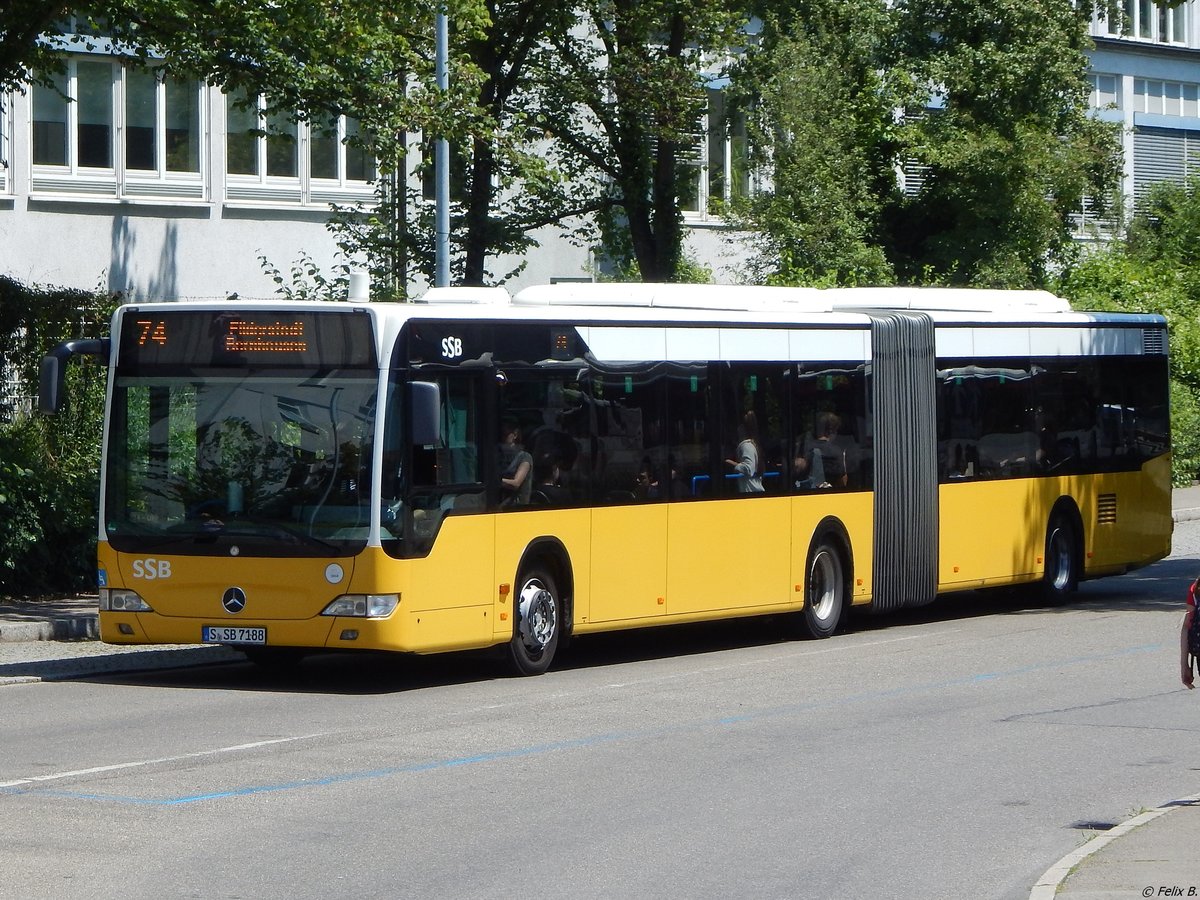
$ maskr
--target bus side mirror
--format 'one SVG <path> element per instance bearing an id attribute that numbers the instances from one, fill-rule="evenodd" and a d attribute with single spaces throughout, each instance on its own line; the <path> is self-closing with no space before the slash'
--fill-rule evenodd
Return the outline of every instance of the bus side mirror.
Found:
<path id="1" fill-rule="evenodd" d="M 44 414 L 55 414 L 61 410 L 63 402 L 65 383 L 65 362 L 75 355 L 94 355 L 100 357 L 102 363 L 107 365 L 109 360 L 110 340 L 105 338 L 71 340 L 60 343 L 47 355 L 41 361 L 39 373 L 39 391 L 38 410 Z"/>
<path id="2" fill-rule="evenodd" d="M 441 412 L 440 391 L 438 383 L 414 381 L 410 383 L 411 397 L 410 431 L 412 444 L 418 446 L 439 445 L 441 436 L 440 431 Z"/>
<path id="3" fill-rule="evenodd" d="M 47 354 L 41 361 L 39 373 L 39 384 L 38 407 L 40 413 L 50 415 L 58 413 L 61 408 L 65 374 L 58 358 Z"/>

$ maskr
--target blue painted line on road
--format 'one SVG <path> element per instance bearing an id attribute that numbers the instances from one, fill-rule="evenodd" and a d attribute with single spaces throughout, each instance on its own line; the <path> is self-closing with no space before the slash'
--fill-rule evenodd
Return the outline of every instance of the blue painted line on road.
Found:
<path id="1" fill-rule="evenodd" d="M 0 795 L 93 801 L 129 805 L 167 807 L 389 778 L 521 758 L 696 731 L 716 726 L 731 726 L 753 721 L 784 717 L 824 708 L 834 708 L 887 698 L 968 687 L 1048 670 L 1102 662 L 1126 656 L 1161 651 L 1164 645 L 1155 643 L 1094 655 L 1082 656 L 900 688 L 870 691 L 844 697 L 817 700 L 686 724 L 650 729 L 613 732 L 570 740 L 544 743 L 498 751 L 377 769 L 165 798 L 112 795 L 37 787 L 0 787 Z"/>

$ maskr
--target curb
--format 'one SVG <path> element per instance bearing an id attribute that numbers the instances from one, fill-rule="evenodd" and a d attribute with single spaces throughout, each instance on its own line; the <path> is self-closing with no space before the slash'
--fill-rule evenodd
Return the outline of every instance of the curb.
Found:
<path id="1" fill-rule="evenodd" d="M 205 646 L 177 645 L 150 649 L 134 648 L 102 655 L 88 655 L 21 662 L 0 667 L 0 690 L 8 686 L 72 680 L 83 678 L 122 675 L 206 665 L 245 662 L 245 655 L 226 646 Z"/>
<path id="2" fill-rule="evenodd" d="M 68 641 L 99 640 L 98 615 L 76 615 L 74 616 L 62 616 L 50 619 L 26 622 L 0 623 L 0 643 L 11 642 L 46 641 Z"/>
<path id="3" fill-rule="evenodd" d="M 1126 821 L 1108 831 L 1094 837 L 1078 848 L 1065 856 L 1043 874 L 1031 890 L 1028 900 L 1054 900 L 1063 884 L 1077 866 L 1115 840 L 1181 806 L 1192 805 L 1200 801 L 1200 794 L 1171 801 Z"/>
<path id="4" fill-rule="evenodd" d="M 1172 512 L 1172 518 L 1174 522 L 1179 522 L 1200 519 L 1200 507 L 1192 507 L 1194 508 L 1174 509 Z"/>

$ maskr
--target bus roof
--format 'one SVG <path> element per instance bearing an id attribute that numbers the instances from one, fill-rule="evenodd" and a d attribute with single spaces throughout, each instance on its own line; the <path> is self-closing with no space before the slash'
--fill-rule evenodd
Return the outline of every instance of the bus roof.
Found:
<path id="1" fill-rule="evenodd" d="M 140 309 L 197 308 L 230 310 L 365 309 L 396 327 L 407 319 L 558 321 L 602 323 L 675 323 L 700 325 L 819 325 L 867 328 L 872 314 L 894 311 L 925 312 L 939 324 L 956 325 L 976 324 L 1081 325 L 1098 322 L 1128 325 L 1163 325 L 1165 320 L 1156 315 L 1073 311 L 1066 300 L 1045 291 L 923 287 L 816 288 L 693 284 L 567 282 L 529 287 L 513 295 L 501 287 L 454 287 L 430 289 L 413 303 L 269 300 L 215 300 L 132 304 Z"/>

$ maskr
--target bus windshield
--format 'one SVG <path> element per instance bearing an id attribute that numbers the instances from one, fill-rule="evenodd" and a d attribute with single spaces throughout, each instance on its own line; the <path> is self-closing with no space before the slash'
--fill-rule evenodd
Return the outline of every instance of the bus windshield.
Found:
<path id="1" fill-rule="evenodd" d="M 207 370 L 190 376 L 158 375 L 143 370 L 136 375 L 117 374 L 112 401 L 104 521 L 109 541 L 117 550 L 142 551 L 167 547 L 174 553 L 315 556 L 350 556 L 365 547 L 370 527 L 370 470 L 376 406 L 376 379 L 370 371 Z"/>

